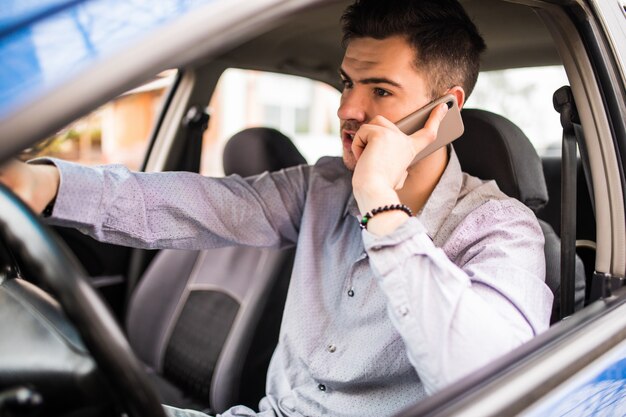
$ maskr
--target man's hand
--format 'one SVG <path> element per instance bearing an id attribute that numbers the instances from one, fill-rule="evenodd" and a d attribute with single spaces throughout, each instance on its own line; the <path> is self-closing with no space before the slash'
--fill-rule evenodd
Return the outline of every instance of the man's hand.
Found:
<path id="1" fill-rule="evenodd" d="M 400 189 L 407 175 L 407 170 L 417 154 L 436 139 L 436 135 L 440 124 L 447 111 L 447 107 L 444 103 L 433 110 L 423 129 L 409 136 L 401 132 L 392 122 L 381 116 L 376 116 L 368 123 L 361 126 L 355 134 L 352 146 L 352 150 L 357 161 L 353 177 L 353 185 L 355 191 L 381 187 L 387 191 Z"/>
<path id="2" fill-rule="evenodd" d="M 435 140 L 439 126 L 447 111 L 447 104 L 442 104 L 433 110 L 423 129 L 409 136 L 401 132 L 392 122 L 381 116 L 376 116 L 368 123 L 361 126 L 355 134 L 352 145 L 352 150 L 357 161 L 352 181 L 355 198 L 362 213 L 384 205 L 400 203 L 396 190 L 402 188 L 413 160 L 418 153 Z M 406 220 L 406 216 L 402 213 L 377 215 L 396 220 L 390 230 L 381 231 L 381 233 L 387 232 L 396 228 L 399 220 Z"/>
<path id="3" fill-rule="evenodd" d="M 27 164 L 16 161 L 11 161 L 0 168 L 0 182 L 9 188 L 29 206 L 35 213 L 41 213 L 45 208 L 56 196 L 59 187 L 60 177 L 58 170 L 54 165 Z"/>

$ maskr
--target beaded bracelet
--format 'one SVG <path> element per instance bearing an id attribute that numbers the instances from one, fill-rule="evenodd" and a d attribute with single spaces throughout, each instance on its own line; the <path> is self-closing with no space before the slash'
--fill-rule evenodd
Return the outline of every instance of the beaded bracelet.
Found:
<path id="1" fill-rule="evenodd" d="M 390 205 L 387 205 L 373 209 L 371 212 L 367 212 L 360 221 L 360 227 L 363 229 L 367 229 L 367 224 L 369 220 L 377 214 L 388 211 L 399 210 L 404 212 L 410 217 L 414 216 L 411 210 L 408 206 L 403 204 L 394 204 Z"/>

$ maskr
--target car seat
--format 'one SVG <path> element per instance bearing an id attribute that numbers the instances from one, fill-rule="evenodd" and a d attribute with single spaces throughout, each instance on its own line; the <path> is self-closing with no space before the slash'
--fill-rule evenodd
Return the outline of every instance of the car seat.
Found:
<path id="1" fill-rule="evenodd" d="M 265 377 L 270 358 L 277 343 L 283 308 L 293 264 L 294 248 L 280 250 L 243 247 L 228 247 L 201 251 L 162 250 L 153 260 L 130 299 L 126 325 L 129 341 L 139 358 L 146 364 L 164 403 L 180 407 L 220 412 L 237 403 L 256 407 L 265 392 Z M 234 135 L 226 145 L 223 159 L 225 173 L 249 176 L 266 171 L 274 171 L 306 162 L 291 141 L 277 130 L 266 128 L 251 128 Z"/>
<path id="2" fill-rule="evenodd" d="M 454 142 L 454 148 L 458 156 L 463 171 L 474 176 L 488 180 L 495 180 L 499 187 L 504 193 L 521 201 L 536 213 L 548 202 L 548 193 L 541 160 L 528 138 L 513 122 L 499 115 L 479 109 L 463 109 L 462 116 L 465 127 L 465 133 Z M 560 314 L 560 239 L 550 224 L 538 219 L 545 238 L 546 282 L 554 295 L 551 323 L 558 321 Z M 585 294 L 585 276 L 584 267 L 580 258 L 576 256 L 575 299 L 576 310 L 583 307 Z"/>

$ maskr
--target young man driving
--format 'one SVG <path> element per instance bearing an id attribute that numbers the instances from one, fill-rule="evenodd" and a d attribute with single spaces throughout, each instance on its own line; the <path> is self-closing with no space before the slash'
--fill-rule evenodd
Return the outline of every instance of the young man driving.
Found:
<path id="1" fill-rule="evenodd" d="M 362 0 L 347 8 L 342 18 L 346 50 L 340 71 L 344 86 L 339 109 L 344 158 L 323 158 L 315 166 L 302 166 L 245 179 L 234 177 L 215 179 L 187 173 L 131 173 L 123 167 L 87 168 L 54 159 L 51 164 L 18 165 L 1 177 L 38 212 L 55 200 L 50 223 L 80 228 L 100 240 L 137 247 L 203 249 L 233 244 L 274 247 L 296 244 L 298 248 L 279 341 L 268 372 L 266 394 L 258 412 L 239 405 L 222 416 L 388 416 L 438 390 L 523 343 L 548 327 L 552 296 L 544 281 L 543 235 L 531 210 L 501 193 L 495 184 L 463 174 L 452 147 L 443 148 L 411 166 L 412 158 L 434 139 L 447 106 L 435 107 L 424 129 L 407 137 L 393 123 L 443 94 L 452 93 L 461 107 L 476 82 L 483 39 L 456 0 Z M 167 408 L 172 416 L 202 415 L 197 412 Z"/>

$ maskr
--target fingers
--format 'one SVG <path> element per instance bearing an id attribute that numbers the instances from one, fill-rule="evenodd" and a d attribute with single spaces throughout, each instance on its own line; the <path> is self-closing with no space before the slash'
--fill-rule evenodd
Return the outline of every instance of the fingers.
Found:
<path id="1" fill-rule="evenodd" d="M 358 161 L 367 143 L 367 137 L 361 131 L 362 127 L 354 134 L 352 145 L 351 143 L 351 148 L 356 160 Z"/>
<path id="2" fill-rule="evenodd" d="M 382 116 L 378 115 L 371 119 L 371 121 L 367 124 L 389 128 L 396 130 L 398 130 L 397 129 L 396 125 L 386 118 Z"/>
<path id="3" fill-rule="evenodd" d="M 370 141 L 374 138 L 378 141 L 386 142 L 384 138 L 389 139 L 393 138 L 397 141 L 398 137 L 401 135 L 408 139 L 398 128 L 397 126 L 385 117 L 378 115 L 371 119 L 368 123 L 361 125 L 355 134 L 353 140 L 351 148 L 357 162 Z M 410 136 L 411 145 L 407 143 L 408 149 L 416 154 L 436 139 L 438 129 L 448 110 L 447 104 L 443 103 L 432 110 L 423 128 L 419 130 Z"/>
<path id="4" fill-rule="evenodd" d="M 375 116 L 366 124 L 361 125 L 354 136 L 352 144 L 352 151 L 357 162 L 370 139 L 376 135 L 382 135 L 387 133 L 387 129 L 398 130 L 394 123 L 382 116 Z"/>
<path id="5" fill-rule="evenodd" d="M 419 132 L 424 131 L 431 137 L 431 141 L 434 141 L 437 135 L 438 130 L 441 123 L 447 113 L 448 108 L 446 103 L 442 103 L 435 108 L 431 113 L 425 124 L 423 129 L 417 131 Z"/>

